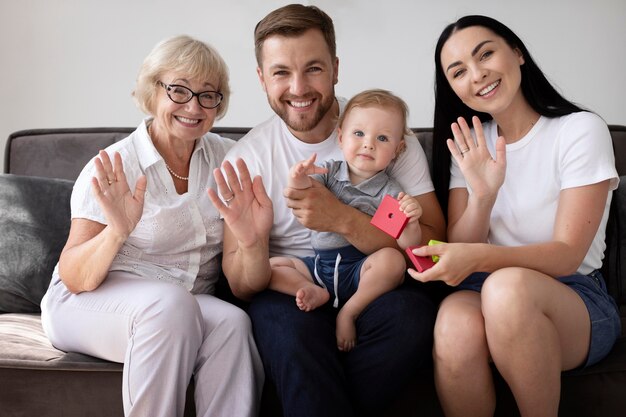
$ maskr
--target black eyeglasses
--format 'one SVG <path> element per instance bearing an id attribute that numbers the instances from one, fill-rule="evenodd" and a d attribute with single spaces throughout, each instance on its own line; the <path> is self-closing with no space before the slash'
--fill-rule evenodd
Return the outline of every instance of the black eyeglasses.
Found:
<path id="1" fill-rule="evenodd" d="M 215 108 L 220 105 L 223 98 L 223 94 L 216 91 L 205 91 L 196 93 L 187 87 L 175 84 L 166 84 L 160 81 L 156 82 L 164 88 L 165 88 L 168 96 L 172 101 L 178 104 L 183 104 L 187 103 L 195 97 L 197 97 L 199 105 L 204 108 L 211 109 Z"/>

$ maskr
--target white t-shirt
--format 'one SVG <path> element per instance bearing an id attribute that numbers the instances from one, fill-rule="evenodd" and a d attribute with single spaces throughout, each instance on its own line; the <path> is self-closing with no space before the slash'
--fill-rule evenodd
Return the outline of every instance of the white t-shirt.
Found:
<path id="1" fill-rule="evenodd" d="M 238 158 L 242 158 L 246 163 L 252 176 L 260 175 L 274 207 L 274 223 L 270 233 L 270 256 L 281 256 L 287 255 L 301 257 L 314 255 L 310 240 L 311 231 L 303 226 L 298 221 L 287 206 L 283 193 L 286 186 L 290 167 L 298 162 L 309 158 L 313 153 L 317 154 L 316 162 L 320 163 L 327 160 L 344 160 L 342 152 L 338 144 L 337 130 L 333 131 L 329 137 L 321 143 L 311 144 L 302 142 L 291 133 L 286 125 L 276 114 L 271 118 L 254 128 L 229 151 L 225 159 L 233 163 Z M 387 170 L 391 177 L 397 180 L 408 195 L 420 195 L 434 190 L 430 176 L 427 158 L 416 136 L 405 136 L 407 148 Z M 346 101 L 340 98 L 339 103 L 342 110 Z"/>
<path id="2" fill-rule="evenodd" d="M 147 132 L 146 120 L 126 138 L 106 148 L 112 160 L 115 150 L 121 154 L 128 183 L 132 193 L 139 175 L 145 174 L 147 178 L 147 189 L 142 217 L 114 259 L 109 271 L 127 271 L 146 278 L 171 282 L 182 286 L 193 292 L 211 293 L 221 270 L 216 256 L 222 252 L 223 232 L 223 221 L 207 196 L 208 187 L 217 190 L 212 171 L 220 165 L 223 158 L 235 141 L 208 133 L 198 140 L 191 157 L 188 190 L 185 194 L 179 196 L 163 159 L 154 146 Z M 71 199 L 71 218 L 84 218 L 103 224 L 108 223 L 92 192 L 90 182 L 95 173 L 94 157 L 84 168 L 75 183 Z M 58 278 L 58 267 L 53 278 Z"/>
<path id="3" fill-rule="evenodd" d="M 556 118 L 541 117 L 526 136 L 516 142 L 506 146 L 506 176 L 491 213 L 489 243 L 505 246 L 518 246 L 549 241 L 553 239 L 553 233 L 560 192 L 565 189 L 594 184 L 611 178 L 610 189 L 601 223 L 586 256 L 578 269 L 580 274 L 587 274 L 601 267 L 605 243 L 605 231 L 613 190 L 617 187 L 619 179 L 616 169 L 610 133 L 606 124 L 599 116 L 588 112 L 580 112 Z M 471 192 L 454 158 L 451 165 L 450 188 L 466 188 Z M 496 122 L 490 121 L 484 125 L 487 146 L 491 154 L 495 156 L 495 142 L 498 136 Z"/>

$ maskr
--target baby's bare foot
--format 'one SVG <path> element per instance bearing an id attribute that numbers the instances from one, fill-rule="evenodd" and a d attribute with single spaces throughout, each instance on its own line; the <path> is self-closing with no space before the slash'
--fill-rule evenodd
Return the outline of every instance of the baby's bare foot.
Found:
<path id="1" fill-rule="evenodd" d="M 327 290 L 323 288 L 313 285 L 305 287 L 298 290 L 296 294 L 296 303 L 298 307 L 302 310 L 307 312 L 319 307 L 327 302 L 330 296 Z"/>
<path id="2" fill-rule="evenodd" d="M 343 309 L 338 312 L 336 323 L 336 336 L 338 349 L 341 351 L 347 352 L 353 349 L 356 343 L 356 330 L 354 317 Z"/>

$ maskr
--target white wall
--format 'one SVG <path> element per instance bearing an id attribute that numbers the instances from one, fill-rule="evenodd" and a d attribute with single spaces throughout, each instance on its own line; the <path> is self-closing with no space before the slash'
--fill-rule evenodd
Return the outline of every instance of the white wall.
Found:
<path id="1" fill-rule="evenodd" d="M 34 128 L 115 126 L 136 126 L 143 116 L 136 108 L 130 96 L 140 64 L 153 45 L 163 38 L 185 33 L 213 44 L 229 64 L 233 94 L 228 115 L 217 123 L 222 126 L 252 126 L 266 118 L 270 111 L 256 77 L 253 53 L 253 29 L 256 23 L 270 11 L 291 1 L 263 0 L 179 0 L 0 0 L 0 146 L 3 151 L 6 138 L 12 131 Z M 565 96 L 599 113 L 608 123 L 626 124 L 626 0 L 430 0 L 388 0 L 382 1 L 320 0 L 307 2 L 318 5 L 333 18 L 336 26 L 340 64 L 338 94 L 348 97 L 365 88 L 378 87 L 393 90 L 410 104 L 410 126 L 431 126 L 433 99 L 433 49 L 439 34 L 445 25 L 466 14 L 487 14 L 509 25 L 524 40 L 543 70 Z"/>

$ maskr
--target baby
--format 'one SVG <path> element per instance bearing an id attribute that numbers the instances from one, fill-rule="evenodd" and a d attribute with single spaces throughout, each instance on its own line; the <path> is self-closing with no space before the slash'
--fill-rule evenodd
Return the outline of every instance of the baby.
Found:
<path id="1" fill-rule="evenodd" d="M 397 196 L 400 202 L 400 209 L 410 220 L 397 241 L 401 248 L 418 244 L 422 238 L 419 220 L 423 210 L 416 199 L 402 192 L 398 183 L 387 175 L 385 170 L 405 148 L 404 135 L 411 133 L 406 124 L 408 108 L 402 99 L 385 90 L 367 90 L 356 95 L 348 103 L 338 122 L 338 139 L 345 161 L 328 161 L 321 167 L 314 165 L 316 155 L 291 167 L 288 187 L 303 189 L 312 187 L 312 181 L 319 181 L 335 194 L 339 200 L 372 216 L 385 195 Z M 272 274 L 268 288 L 295 296 L 297 305 L 302 311 L 310 311 L 326 303 L 333 294 L 335 308 L 341 307 L 336 318 L 336 333 L 338 350 L 349 351 L 356 345 L 355 321 L 365 307 L 381 295 L 396 288 L 403 282 L 406 266 L 404 255 L 395 248 L 384 247 L 366 256 L 341 236 L 334 233 L 313 231 L 311 243 L 317 255 L 305 258 L 274 257 L 270 259 Z"/>

